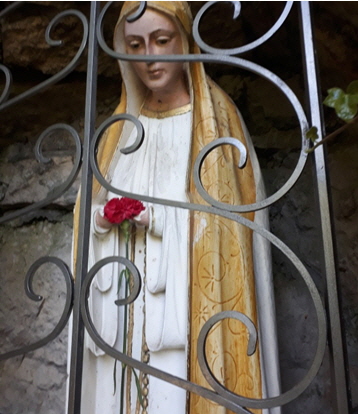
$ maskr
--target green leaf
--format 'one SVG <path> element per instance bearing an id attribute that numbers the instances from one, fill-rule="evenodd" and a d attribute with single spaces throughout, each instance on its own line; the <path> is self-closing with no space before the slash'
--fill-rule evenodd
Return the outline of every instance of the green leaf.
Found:
<path id="1" fill-rule="evenodd" d="M 349 94 L 350 99 L 352 103 L 357 104 L 358 104 L 358 94 Z"/>
<path id="2" fill-rule="evenodd" d="M 126 275 L 126 268 L 124 269 L 122 269 L 120 273 L 118 283 L 117 290 L 117 294 L 119 294 L 120 290 L 122 284 L 123 276 Z"/>
<path id="3" fill-rule="evenodd" d="M 350 83 L 347 88 L 347 94 L 354 95 L 358 95 L 358 80 L 355 80 Z"/>
<path id="4" fill-rule="evenodd" d="M 317 127 L 311 127 L 306 133 L 306 139 L 308 139 L 314 143 L 318 138 L 318 132 Z"/>
<path id="5" fill-rule="evenodd" d="M 143 398 L 142 396 L 142 392 L 139 379 L 137 374 L 133 367 L 132 370 L 133 373 L 135 378 L 135 382 L 137 390 L 138 398 L 140 405 L 144 408 Z"/>
<path id="6" fill-rule="evenodd" d="M 329 107 L 334 108 L 335 108 L 336 102 L 341 99 L 342 99 L 345 94 L 343 90 L 339 88 L 332 88 L 327 91 L 328 93 L 328 95 L 323 102 L 323 104 Z"/>
<path id="7" fill-rule="evenodd" d="M 358 81 L 354 81 L 349 84 L 346 94 L 341 88 L 332 88 L 328 90 L 328 95 L 323 102 L 323 104 L 329 107 L 334 108 L 338 117 L 346 122 L 350 122 L 356 115 L 358 111 Z"/>
<path id="8" fill-rule="evenodd" d="M 336 100 L 335 109 L 338 117 L 347 122 L 351 121 L 355 116 L 357 113 L 357 105 L 354 101 L 349 95 L 345 94 L 344 95 L 342 99 Z"/>

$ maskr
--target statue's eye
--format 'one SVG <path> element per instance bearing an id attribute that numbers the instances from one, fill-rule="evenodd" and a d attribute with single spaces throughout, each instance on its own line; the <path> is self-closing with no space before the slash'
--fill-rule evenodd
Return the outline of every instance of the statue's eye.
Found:
<path id="1" fill-rule="evenodd" d="M 139 49 L 140 45 L 140 42 L 136 41 L 132 41 L 134 42 L 130 42 L 129 47 L 134 50 Z"/>
<path id="2" fill-rule="evenodd" d="M 170 38 L 168 37 L 158 37 L 157 39 L 157 43 L 160 45 L 166 45 L 170 40 Z"/>
<path id="3" fill-rule="evenodd" d="M 140 39 L 126 39 L 126 52 L 130 54 L 135 54 L 142 53 L 143 43 Z"/>

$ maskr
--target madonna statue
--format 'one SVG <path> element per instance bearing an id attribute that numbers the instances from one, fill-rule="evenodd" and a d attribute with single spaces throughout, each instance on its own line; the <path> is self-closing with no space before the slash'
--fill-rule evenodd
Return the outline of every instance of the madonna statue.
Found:
<path id="1" fill-rule="evenodd" d="M 98 273 L 92 284 L 89 300 L 91 314 L 98 331 L 108 344 L 133 357 L 171 374 L 210 389 L 197 363 L 197 340 L 203 324 L 212 316 L 224 310 L 233 310 L 243 313 L 253 321 L 259 332 L 259 343 L 253 356 L 247 356 L 248 333 L 245 325 L 228 318 L 214 326 L 208 337 L 206 353 L 211 370 L 219 381 L 236 394 L 257 399 L 279 395 L 279 376 L 269 250 L 266 241 L 244 226 L 217 215 L 149 203 L 133 221 L 130 238 L 127 244 L 118 226 L 108 221 L 103 214 L 103 206 L 118 195 L 108 192 L 95 181 L 93 200 L 93 220 L 91 227 L 90 267 L 100 259 L 110 256 L 128 256 L 140 271 L 143 284 L 138 299 L 126 308 L 113 305 L 124 288 L 123 279 L 117 279 L 122 270 L 116 264 L 108 265 Z M 137 151 L 126 155 L 119 151 L 135 142 L 136 130 L 130 122 L 118 122 L 109 127 L 101 141 L 98 153 L 98 163 L 102 173 L 113 187 L 128 192 L 169 200 L 205 204 L 193 183 L 193 165 L 201 149 L 219 137 L 235 137 L 247 148 L 248 158 L 245 168 L 238 169 L 238 150 L 231 146 L 221 146 L 206 158 L 201 171 L 202 183 L 213 198 L 234 205 L 251 204 L 264 197 L 261 173 L 251 140 L 239 113 L 232 100 L 206 75 L 202 63 L 159 62 L 119 62 L 123 83 L 120 103 L 115 113 L 128 113 L 138 117 L 145 130 L 144 142 Z M 161 414 L 214 414 L 230 412 L 224 407 L 154 377 L 138 372 L 106 355 L 87 337 L 86 342 L 83 382 L 82 414 L 140 413 Z M 179 1 L 147 2 L 147 9 L 141 18 L 129 24 L 125 19 L 139 7 L 139 2 L 131 1 L 124 3 L 114 34 L 114 47 L 117 52 L 138 55 L 150 55 L 200 53 L 191 35 L 192 20 L 188 3 Z M 265 212 L 246 213 L 245 217 L 262 225 L 267 225 Z M 252 411 L 279 414 L 279 409 Z"/>

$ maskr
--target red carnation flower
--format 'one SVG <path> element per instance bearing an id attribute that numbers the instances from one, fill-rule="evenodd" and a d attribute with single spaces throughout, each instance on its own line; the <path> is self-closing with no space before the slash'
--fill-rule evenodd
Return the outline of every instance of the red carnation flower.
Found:
<path id="1" fill-rule="evenodd" d="M 132 219 L 145 209 L 143 203 L 138 200 L 123 197 L 122 199 L 114 198 L 108 201 L 104 208 L 104 217 L 112 223 L 121 224 L 123 221 Z"/>

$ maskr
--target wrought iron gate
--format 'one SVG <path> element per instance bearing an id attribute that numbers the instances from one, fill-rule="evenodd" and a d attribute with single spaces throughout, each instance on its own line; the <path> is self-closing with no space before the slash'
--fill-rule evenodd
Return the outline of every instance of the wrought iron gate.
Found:
<path id="1" fill-rule="evenodd" d="M 111 2 L 100 11 L 98 2 L 92 2 L 89 23 L 83 14 L 74 10 L 63 12 L 52 21 L 46 33 L 49 44 L 55 44 L 49 34 L 60 19 L 68 15 L 76 15 L 82 22 L 84 31 L 82 43 L 76 55 L 68 66 L 55 76 L 24 93 L 9 99 L 11 72 L 1 64 L 0 68 L 6 77 L 6 84 L 0 100 L 0 110 L 5 109 L 59 81 L 74 69 L 83 53 L 87 49 L 87 72 L 84 138 L 82 144 L 78 132 L 68 125 L 58 124 L 52 126 L 42 133 L 37 143 L 36 151 L 39 161 L 46 162 L 41 150 L 43 140 L 52 132 L 59 129 L 66 130 L 73 138 L 76 148 L 74 167 L 67 179 L 61 186 L 52 190 L 44 200 L 28 207 L 2 215 L 0 222 L 5 223 L 49 204 L 70 188 L 81 169 L 81 198 L 78 245 L 78 257 L 75 283 L 68 264 L 55 257 L 44 257 L 33 264 L 27 273 L 25 285 L 27 295 L 34 300 L 39 300 L 32 287 L 32 280 L 37 270 L 45 263 L 52 263 L 60 269 L 66 281 L 67 297 L 61 318 L 51 334 L 36 343 L 1 355 L 1 361 L 41 347 L 56 337 L 64 329 L 72 311 L 73 321 L 69 385 L 68 414 L 80 414 L 84 335 L 87 328 L 96 343 L 107 353 L 120 360 L 124 356 L 106 344 L 96 333 L 89 316 L 87 298 L 89 284 L 99 267 L 88 272 L 89 229 L 93 173 L 104 186 L 109 187 L 100 174 L 95 160 L 96 146 L 105 129 L 121 117 L 113 117 L 103 123 L 99 128 L 95 129 L 96 113 L 98 47 L 102 48 L 110 57 L 130 60 L 125 56 L 120 56 L 108 47 L 103 37 L 103 21 Z M 314 151 L 314 159 L 323 243 L 324 262 L 322 266 L 326 279 L 327 300 L 325 309 L 312 279 L 300 260 L 279 238 L 243 218 L 238 220 L 265 237 L 289 259 L 300 273 L 306 284 L 314 304 L 317 320 L 317 350 L 310 368 L 302 380 L 280 396 L 252 403 L 239 396 L 231 395 L 218 386 L 214 391 L 205 389 L 183 380 L 175 379 L 138 362 L 135 367 L 172 382 L 189 391 L 202 395 L 239 413 L 249 413 L 251 408 L 266 408 L 284 405 L 298 397 L 308 386 L 319 370 L 326 348 L 327 338 L 332 359 L 332 369 L 336 403 L 335 412 L 342 414 L 350 412 L 337 288 L 326 169 L 324 149 L 320 147 Z M 321 107 L 314 47 L 312 25 L 309 2 L 299 3 L 307 89 L 308 111 L 304 110 L 295 94 L 281 79 L 267 69 L 240 57 L 243 53 L 256 48 L 265 42 L 281 28 L 291 11 L 293 4 L 288 1 L 283 7 L 282 14 L 273 26 L 259 39 L 241 47 L 223 50 L 210 47 L 200 38 L 199 25 L 202 17 L 214 2 L 210 2 L 201 8 L 194 21 L 194 37 L 202 51 L 202 55 L 189 55 L 179 58 L 166 55 L 166 61 L 200 61 L 206 63 L 220 63 L 243 69 L 258 75 L 274 84 L 286 97 L 294 109 L 300 126 L 302 147 L 296 167 L 288 180 L 277 192 L 255 205 L 238 207 L 225 212 L 222 206 L 206 196 L 202 189 L 203 198 L 210 201 L 208 206 L 174 202 L 170 205 L 231 216 L 232 211 L 241 213 L 271 206 L 287 193 L 299 178 L 306 164 L 308 143 L 306 133 L 310 126 L 317 126 L 319 138 L 324 135 L 322 123 Z M 5 15 L 22 2 L 16 2 L 3 10 L 1 16 Z M 201 155 L 202 159 L 216 146 L 225 142 L 216 142 Z M 196 171 L 196 184 L 200 187 L 200 172 Z M 234 2 L 235 13 L 239 13 L 239 2 Z M 326 327 L 326 317 L 329 323 L 328 338 Z M 147 57 L 146 61 L 155 60 L 155 57 Z M 201 338 L 204 347 L 205 339 Z M 140 6 L 145 7 L 145 2 Z"/>

